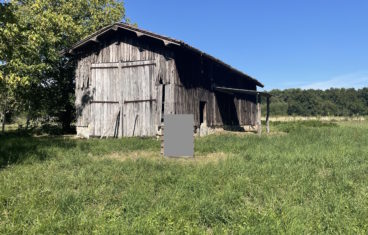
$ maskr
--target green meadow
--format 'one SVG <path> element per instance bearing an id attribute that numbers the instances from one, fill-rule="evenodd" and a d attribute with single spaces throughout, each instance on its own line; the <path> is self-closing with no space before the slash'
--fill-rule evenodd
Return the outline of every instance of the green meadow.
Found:
<path id="1" fill-rule="evenodd" d="M 57 136 L 38 136 L 12 131 L 0 136 L 0 234 L 24 233 L 29 234 L 91 234 L 185 234 L 259 233 L 263 234 L 286 233 L 290 234 L 313 233 L 329 233 L 368 234 L 368 121 L 356 121 L 324 122 L 320 121 L 292 121 L 288 122 L 271 122 L 271 133 L 260 137 L 255 134 L 231 133 L 216 134 L 195 140 L 195 159 L 167 159 L 160 156 L 160 142 L 153 138 L 99 139 L 86 140 Z"/>

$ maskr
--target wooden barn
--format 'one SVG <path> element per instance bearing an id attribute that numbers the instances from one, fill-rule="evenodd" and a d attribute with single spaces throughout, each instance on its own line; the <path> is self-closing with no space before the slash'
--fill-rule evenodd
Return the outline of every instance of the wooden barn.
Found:
<path id="1" fill-rule="evenodd" d="M 154 136 L 159 133 L 163 123 L 164 114 L 193 114 L 196 130 L 204 129 L 241 127 L 250 130 L 260 130 L 260 95 L 268 95 L 257 91 L 257 86 L 263 87 L 262 83 L 242 72 L 235 69 L 221 61 L 181 41 L 150 32 L 122 23 L 116 23 L 100 30 L 74 45 L 67 53 L 75 57 L 78 61 L 75 76 L 76 88 L 77 130 L 78 135 L 85 137 L 107 137 Z"/>

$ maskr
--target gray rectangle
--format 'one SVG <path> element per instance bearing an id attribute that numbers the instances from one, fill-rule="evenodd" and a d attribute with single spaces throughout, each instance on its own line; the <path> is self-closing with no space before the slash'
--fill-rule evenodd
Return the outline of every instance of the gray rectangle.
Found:
<path id="1" fill-rule="evenodd" d="M 194 153 L 194 119 L 192 114 L 188 114 L 184 115 L 164 115 L 164 156 L 171 157 L 193 157 Z"/>

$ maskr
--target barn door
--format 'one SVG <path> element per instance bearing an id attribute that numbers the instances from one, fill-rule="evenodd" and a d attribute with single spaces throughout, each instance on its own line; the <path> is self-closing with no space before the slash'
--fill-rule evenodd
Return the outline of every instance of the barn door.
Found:
<path id="1" fill-rule="evenodd" d="M 91 102 L 91 107 L 90 136 L 101 137 L 117 137 L 119 128 L 120 107 L 119 102 L 121 99 L 121 82 L 119 78 L 119 70 L 118 63 L 105 63 L 103 64 L 93 64 L 91 69 L 92 71 L 92 90 L 93 98 Z"/>
<path id="2" fill-rule="evenodd" d="M 154 77 L 155 69 L 155 65 L 154 61 L 137 61 L 133 62 L 127 62 L 122 64 L 121 77 L 122 75 L 123 97 L 123 136 L 153 136 L 156 132 L 155 127 L 156 93 L 153 89 L 155 81 Z"/>

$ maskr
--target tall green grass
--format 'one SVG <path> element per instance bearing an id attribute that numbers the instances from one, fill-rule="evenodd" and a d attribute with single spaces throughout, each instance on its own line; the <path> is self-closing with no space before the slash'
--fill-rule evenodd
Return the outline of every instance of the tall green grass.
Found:
<path id="1" fill-rule="evenodd" d="M 255 135 L 214 135 L 195 140 L 196 160 L 178 161 L 156 157 L 161 145 L 155 139 L 91 140 L 76 140 L 53 137 L 38 138 L 17 134 L 0 136 L 0 233 L 120 233 L 124 234 L 191 233 L 345 233 L 362 233 L 368 233 L 368 122 L 336 124 L 313 122 L 270 123 L 273 133 L 259 137 Z M 112 154 L 121 156 L 144 152 L 152 153 L 152 157 L 121 160 L 105 157 Z M 216 158 L 219 152 L 229 157 L 215 161 L 196 161 L 205 156 Z"/>

